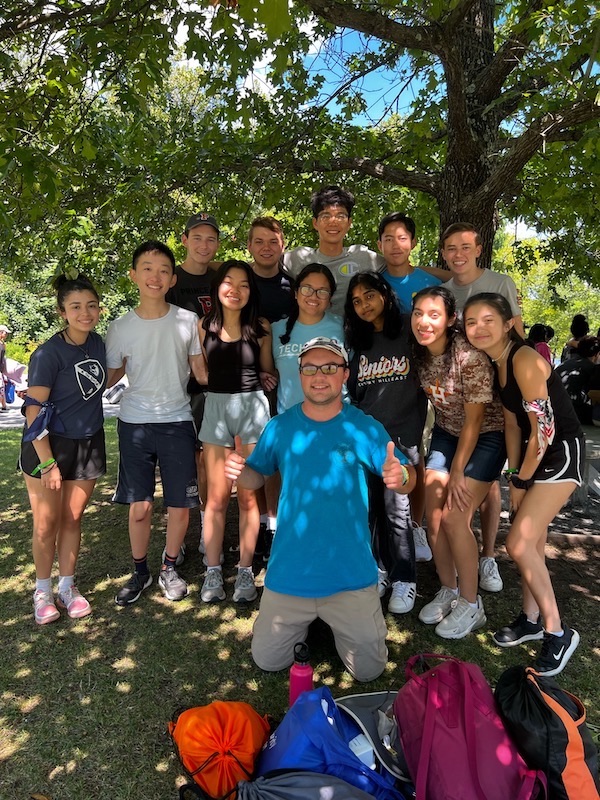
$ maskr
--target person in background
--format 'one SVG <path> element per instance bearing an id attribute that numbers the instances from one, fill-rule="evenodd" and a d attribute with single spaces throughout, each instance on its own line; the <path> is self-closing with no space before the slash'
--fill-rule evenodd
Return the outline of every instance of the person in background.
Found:
<path id="1" fill-rule="evenodd" d="M 552 365 L 552 355 L 549 347 L 547 343 L 547 329 L 545 325 L 540 323 L 538 323 L 531 326 L 526 340 L 526 343 L 533 347 L 536 351 Z"/>
<path id="2" fill-rule="evenodd" d="M 533 349 L 525 345 L 519 334 L 515 334 L 511 307 L 503 296 L 496 293 L 484 293 L 471 297 L 464 309 L 465 330 L 470 343 L 488 356 L 494 369 L 504 412 L 510 503 L 511 525 L 505 548 L 520 570 L 523 593 L 522 610 L 514 621 L 494 634 L 494 640 L 500 647 L 511 647 L 527 641 L 543 639 L 541 651 L 533 666 L 537 673 L 553 677 L 562 671 L 579 643 L 579 633 L 562 622 L 545 557 L 548 526 L 576 488 L 581 485 L 585 443 L 580 425 L 567 394 L 559 378 L 544 358 Z"/>
<path id="3" fill-rule="evenodd" d="M 381 422 L 391 439 L 409 458 L 423 487 L 424 473 L 419 454 L 427 410 L 427 401 L 414 367 L 409 339 L 410 325 L 408 315 L 402 315 L 393 289 L 380 274 L 365 271 L 354 276 L 349 284 L 344 325 L 347 345 L 352 353 L 348 386 L 352 401 L 365 412 Z M 382 597 L 391 582 L 391 591 L 388 609 L 393 613 L 407 613 L 412 610 L 416 596 L 416 550 L 418 544 L 420 560 L 430 560 L 431 556 L 425 533 L 412 519 L 422 519 L 424 508 L 423 489 L 418 499 L 421 504 L 414 517 L 411 513 L 413 491 L 411 497 L 388 490 L 379 476 L 369 474 L 369 504 L 373 551 L 379 567 L 379 592 Z"/>
<path id="4" fill-rule="evenodd" d="M 561 363 L 565 361 L 577 352 L 578 345 L 580 340 L 589 334 L 590 328 L 589 324 L 584 314 L 575 314 L 570 325 L 571 338 L 566 343 L 561 354 Z"/>
<path id="5" fill-rule="evenodd" d="M 593 425 L 593 405 L 588 393 L 594 386 L 600 366 L 598 366 L 600 358 L 600 340 L 592 335 L 580 339 L 576 353 L 570 358 L 556 367 L 555 372 L 560 378 L 570 398 L 577 417 L 582 424 Z"/>
<path id="6" fill-rule="evenodd" d="M 7 336 L 10 332 L 9 328 L 5 325 L 0 325 L 0 411 L 4 412 L 7 411 L 6 396 L 6 387 L 8 379 L 7 373 L 6 354 L 6 350 L 5 341 Z"/>
<path id="7" fill-rule="evenodd" d="M 100 336 L 94 332 L 100 313 L 99 295 L 89 280 L 80 274 L 75 280 L 60 276 L 55 282 L 58 310 L 65 327 L 39 347 L 32 355 L 29 366 L 29 385 L 25 402 L 25 423 L 19 463 L 24 476 L 33 516 L 33 536 L 32 545 L 36 576 L 33 600 L 35 622 L 42 625 L 57 621 L 63 608 L 72 619 L 82 618 L 91 613 L 91 605 L 75 586 L 75 574 L 81 543 L 81 521 L 96 482 L 106 471 L 106 457 L 103 424 L 102 395 L 107 383 L 105 346 Z M 51 572 L 56 552 L 58 559 L 59 577 L 57 595 L 53 596 Z"/>

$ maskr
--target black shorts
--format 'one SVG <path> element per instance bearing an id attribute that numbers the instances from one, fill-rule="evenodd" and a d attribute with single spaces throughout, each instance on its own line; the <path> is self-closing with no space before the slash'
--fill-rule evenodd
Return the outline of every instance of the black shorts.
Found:
<path id="1" fill-rule="evenodd" d="M 106 473 L 106 455 L 104 431 L 102 427 L 91 438 L 79 439 L 73 439 L 54 434 L 48 434 L 53 456 L 57 461 L 63 481 L 72 481 L 95 480 Z M 22 442 L 19 466 L 24 473 L 34 478 L 41 478 L 40 472 L 32 476 L 33 471 L 40 463 L 32 442 Z"/>
<path id="2" fill-rule="evenodd" d="M 569 440 L 555 440 L 547 449 L 540 464 L 532 477 L 535 483 L 553 483 L 574 482 L 577 486 L 581 486 L 583 481 L 583 471 L 585 452 L 585 441 L 582 436 Z"/>

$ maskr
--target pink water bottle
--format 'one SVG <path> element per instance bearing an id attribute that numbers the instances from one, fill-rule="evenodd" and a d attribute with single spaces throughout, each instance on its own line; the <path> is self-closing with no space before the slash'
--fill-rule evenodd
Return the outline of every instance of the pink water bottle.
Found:
<path id="1" fill-rule="evenodd" d="M 303 641 L 294 645 L 294 663 L 290 669 L 289 690 L 289 705 L 291 707 L 301 693 L 313 689 L 313 669 L 309 663 L 309 651 L 308 646 Z"/>

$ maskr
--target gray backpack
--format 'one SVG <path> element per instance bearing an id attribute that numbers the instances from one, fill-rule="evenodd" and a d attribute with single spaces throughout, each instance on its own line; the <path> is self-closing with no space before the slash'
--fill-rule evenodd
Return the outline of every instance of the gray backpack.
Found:
<path id="1" fill-rule="evenodd" d="M 242 781 L 237 784 L 237 800 L 321 800 L 325 797 L 332 800 L 373 800 L 372 796 L 363 791 L 336 777 L 307 771 L 292 771 L 286 770 L 276 774 L 258 777 L 255 781 L 249 782 Z"/>

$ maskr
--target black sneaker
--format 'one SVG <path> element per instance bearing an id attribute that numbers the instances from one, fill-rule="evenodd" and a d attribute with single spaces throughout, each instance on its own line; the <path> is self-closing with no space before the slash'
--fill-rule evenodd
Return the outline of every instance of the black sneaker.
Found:
<path id="1" fill-rule="evenodd" d="M 502 628 L 493 635 L 494 642 L 501 647 L 511 647 L 529 641 L 542 639 L 544 634 L 543 627 L 541 623 L 539 614 L 536 624 L 529 621 L 525 613 L 521 612 L 515 620 L 509 625 Z"/>
<path id="2" fill-rule="evenodd" d="M 165 597 L 172 601 L 178 601 L 184 599 L 188 593 L 188 586 L 184 579 L 180 577 L 175 568 L 163 566 L 160 571 L 158 579 L 158 583 Z"/>
<path id="3" fill-rule="evenodd" d="M 564 626 L 563 623 L 563 637 L 558 637 L 550 633 L 544 632 L 542 650 L 533 667 L 538 674 L 549 677 L 557 675 L 563 670 L 571 656 L 579 644 L 580 638 L 577 631 Z"/>
<path id="4" fill-rule="evenodd" d="M 142 592 L 152 584 L 152 574 L 142 575 L 134 573 L 122 589 L 117 594 L 115 598 L 115 603 L 121 606 L 132 604 L 138 600 Z"/>

